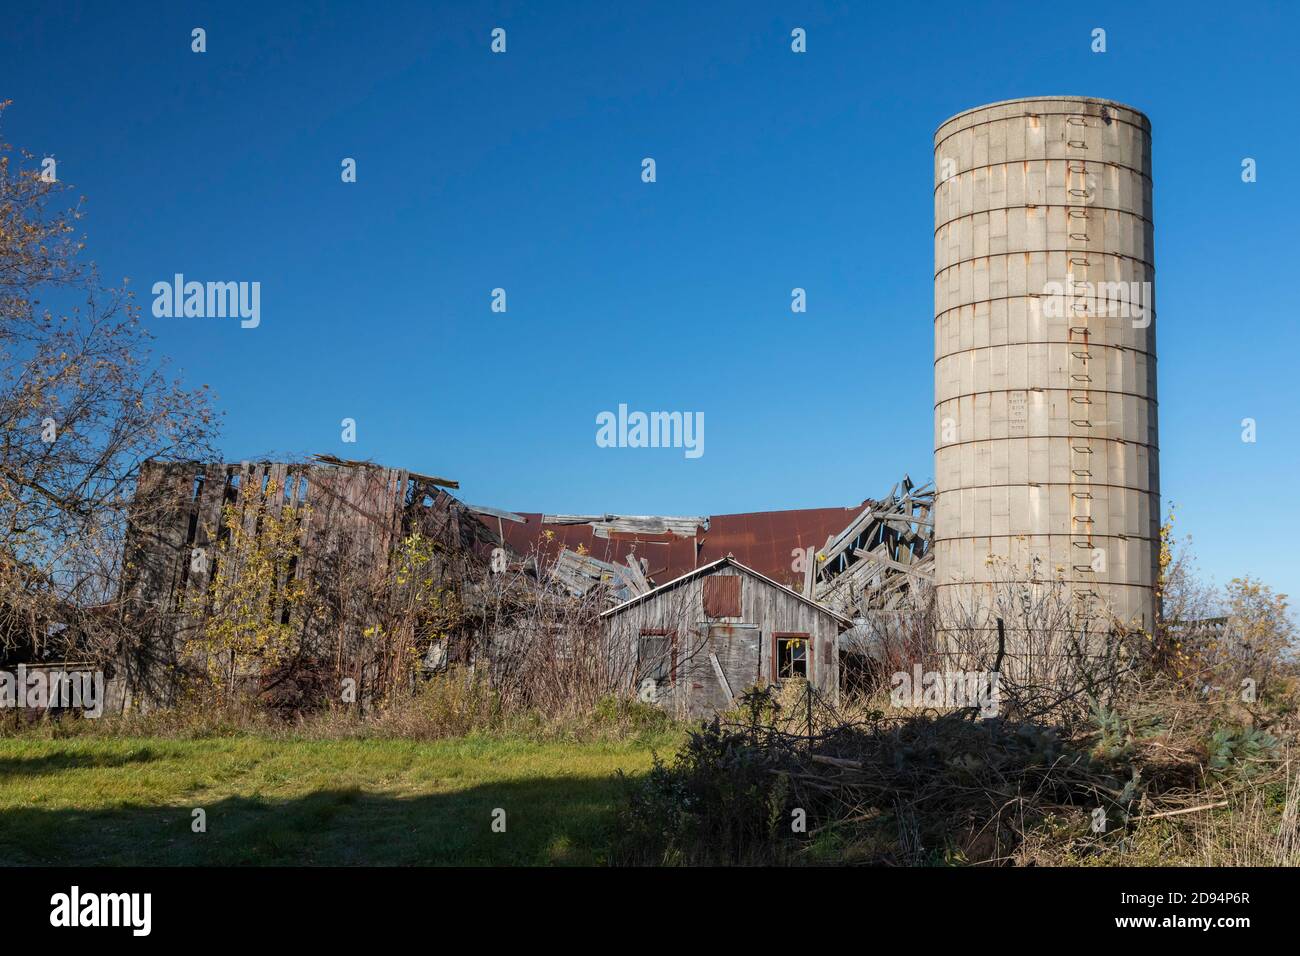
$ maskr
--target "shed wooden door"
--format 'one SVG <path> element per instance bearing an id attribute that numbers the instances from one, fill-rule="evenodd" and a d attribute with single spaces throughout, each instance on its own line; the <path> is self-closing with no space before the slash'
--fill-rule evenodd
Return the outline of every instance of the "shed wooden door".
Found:
<path id="1" fill-rule="evenodd" d="M 746 691 L 760 680 L 761 631 L 756 625 L 711 625 L 708 630 L 708 637 L 703 646 L 703 658 L 693 670 L 696 676 L 692 709 L 695 714 L 727 709 Z"/>

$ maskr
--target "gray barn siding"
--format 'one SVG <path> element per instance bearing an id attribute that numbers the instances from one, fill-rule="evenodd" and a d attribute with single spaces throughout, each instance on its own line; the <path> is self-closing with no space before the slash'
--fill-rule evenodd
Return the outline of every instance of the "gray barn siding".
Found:
<path id="1" fill-rule="evenodd" d="M 172 700 L 179 665 L 205 666 L 197 653 L 185 654 L 186 641 L 202 624 L 202 613 L 194 613 L 211 586 L 213 577 L 237 574 L 235 566 L 221 567 L 219 545 L 224 504 L 231 504 L 245 533 L 254 538 L 263 514 L 279 515 L 290 505 L 300 509 L 302 557 L 294 573 L 321 586 L 339 610 L 331 618 L 314 621 L 305 641 L 305 651 L 367 684 L 355 638 L 369 623 L 363 602 L 353 600 L 354 582 L 382 578 L 387 572 L 394 545 L 414 530 L 437 543 L 435 577 L 453 587 L 485 565 L 498 536 L 439 486 L 444 480 L 366 464 L 248 463 L 149 462 L 142 465 L 130 519 L 125 551 L 130 569 L 122 589 L 138 638 L 123 659 L 130 703 L 143 707 Z M 191 571 L 194 549 L 204 549 L 210 560 L 206 571 Z"/>
<path id="2" fill-rule="evenodd" d="M 725 707 L 727 702 L 709 655 L 716 654 L 735 698 L 752 687 L 771 683 L 774 634 L 788 632 L 809 634 L 812 653 L 811 683 L 834 700 L 838 694 L 838 636 L 844 626 L 833 615 L 810 605 L 796 595 L 728 563 L 607 617 L 612 661 L 627 676 L 630 689 L 636 690 L 636 644 L 643 629 L 672 629 L 678 633 L 678 678 L 671 688 L 660 688 L 658 703 L 683 716 L 698 716 Z M 703 606 L 704 580 L 725 574 L 741 577 L 741 616 L 705 618 Z"/>

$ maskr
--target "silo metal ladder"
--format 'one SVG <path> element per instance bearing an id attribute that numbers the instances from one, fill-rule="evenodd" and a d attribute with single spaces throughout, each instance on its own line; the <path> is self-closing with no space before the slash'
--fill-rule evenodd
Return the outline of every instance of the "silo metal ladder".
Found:
<path id="1" fill-rule="evenodd" d="M 1097 316 L 1096 285 L 1091 272 L 1097 257 L 1089 251 L 1091 221 L 1088 208 L 1094 199 L 1088 180 L 1087 149 L 1088 117 L 1076 113 L 1066 119 L 1068 271 L 1072 281 L 1068 315 L 1068 439 L 1070 447 L 1070 567 L 1065 570 L 1072 597 L 1079 603 L 1078 612 L 1087 615 L 1098 597 L 1097 570 L 1093 563 L 1095 525 L 1092 513 L 1092 491 L 1095 432 L 1092 414 L 1092 335 L 1105 329 L 1104 315 L 1096 331 L 1089 324 Z M 1082 292 L 1072 284 L 1079 274 L 1084 284 Z"/>

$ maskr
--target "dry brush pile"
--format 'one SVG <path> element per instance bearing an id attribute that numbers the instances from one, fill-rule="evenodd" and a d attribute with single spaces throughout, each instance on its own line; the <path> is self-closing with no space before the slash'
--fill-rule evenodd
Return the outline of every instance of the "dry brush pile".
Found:
<path id="1" fill-rule="evenodd" d="M 628 782 L 618 828 L 617 860 L 626 863 L 820 863 L 1043 865 L 1056 864 L 1299 863 L 1297 742 L 1296 668 L 1281 652 L 1255 664 L 1269 691 L 1261 696 L 1232 683 L 1241 654 L 1218 648 L 1215 659 L 1232 663 L 1216 672 L 1185 628 L 1177 638 L 1116 629 L 1104 636 L 1060 633 L 1071 621 L 1060 590 L 1047 587 L 1033 600 L 1027 637 L 1041 646 L 1055 640 L 1062 653 L 1022 659 L 1011 669 L 1006 647 L 982 647 L 966 621 L 943 621 L 940 628 L 901 627 L 897 644 L 880 652 L 898 672 L 917 659 L 925 669 L 957 666 L 970 671 L 1002 671 L 995 716 L 984 716 L 978 707 L 927 707 L 891 698 L 883 689 L 870 699 L 839 708 L 819 699 L 809 713 L 801 692 L 752 691 L 738 710 L 697 728 L 670 762 L 658 761 L 647 779 Z M 940 655 L 929 634 L 957 635 Z M 1033 629 L 1034 619 L 1053 623 L 1050 635 Z M 1247 620 L 1280 620 L 1255 608 Z M 1294 636 L 1284 622 L 1280 644 L 1286 647 Z M 933 606 L 917 612 L 935 624 Z M 1185 656 L 1167 655 L 1175 642 Z"/>

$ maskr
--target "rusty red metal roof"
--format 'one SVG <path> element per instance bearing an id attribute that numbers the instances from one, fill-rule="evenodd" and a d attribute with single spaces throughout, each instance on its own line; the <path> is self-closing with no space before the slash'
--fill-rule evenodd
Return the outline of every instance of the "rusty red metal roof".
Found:
<path id="1" fill-rule="evenodd" d="M 831 536 L 839 533 L 869 504 L 869 500 L 853 506 L 745 513 L 710 516 L 708 529 L 698 528 L 695 537 L 680 537 L 670 534 L 612 532 L 606 537 L 597 535 L 592 524 L 544 524 L 542 513 L 516 512 L 527 520 L 524 524 L 482 515 L 479 520 L 494 530 L 499 527 L 510 547 L 524 556 L 534 553 L 551 560 L 563 549 L 582 551 L 604 561 L 626 563 L 629 553 L 646 560 L 648 576 L 658 585 L 731 554 L 744 565 L 784 585 L 797 588 L 802 585 L 803 573 L 794 571 L 795 549 L 821 548 Z"/>

